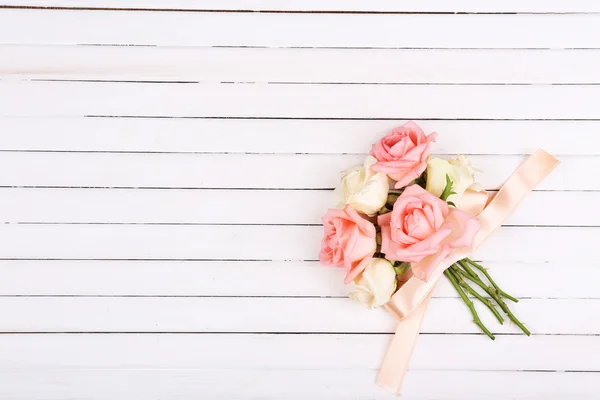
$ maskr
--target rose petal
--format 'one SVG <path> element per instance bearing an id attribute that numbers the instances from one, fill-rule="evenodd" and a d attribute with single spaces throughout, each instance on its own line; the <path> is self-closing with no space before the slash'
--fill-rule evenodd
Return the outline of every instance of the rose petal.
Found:
<path id="1" fill-rule="evenodd" d="M 480 224 L 476 217 L 470 215 L 463 211 L 451 207 L 449 213 L 445 220 L 449 222 L 453 225 L 452 233 L 448 238 L 448 244 L 453 248 L 467 247 L 471 245 L 480 228 Z"/>
<path id="2" fill-rule="evenodd" d="M 409 171 L 403 171 L 401 176 L 398 174 L 390 175 L 391 178 L 397 181 L 395 188 L 399 189 L 406 186 L 416 179 L 426 170 L 427 166 L 427 162 L 422 162 Z"/>
<path id="3" fill-rule="evenodd" d="M 345 276 L 344 283 L 347 284 L 351 283 L 360 273 L 362 273 L 372 260 L 373 256 L 372 255 L 366 257 L 360 261 L 355 263 Z"/>
<path id="4" fill-rule="evenodd" d="M 373 224 L 361 216 L 356 212 L 352 206 L 347 206 L 345 209 L 347 215 L 356 225 L 361 231 L 364 235 L 375 238 L 376 234 L 376 230 Z"/>
<path id="5" fill-rule="evenodd" d="M 452 230 L 451 224 L 444 224 L 439 230 L 426 239 L 404 248 L 391 244 L 392 254 L 385 253 L 388 259 L 410 262 L 416 262 L 420 261 L 425 257 L 436 253 L 445 239 L 451 234 Z"/>

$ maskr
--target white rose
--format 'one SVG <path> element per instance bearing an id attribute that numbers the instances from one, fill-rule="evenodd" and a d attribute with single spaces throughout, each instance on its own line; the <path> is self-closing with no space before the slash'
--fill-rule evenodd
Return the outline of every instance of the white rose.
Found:
<path id="1" fill-rule="evenodd" d="M 389 188 L 389 181 L 386 174 L 373 171 L 371 167 L 378 161 L 375 158 L 368 156 L 363 166 L 357 166 L 349 169 L 343 172 L 340 186 L 338 187 L 337 191 L 341 199 L 339 206 L 341 209 L 346 204 L 351 205 L 354 209 L 370 216 L 374 215 L 386 204 Z"/>
<path id="2" fill-rule="evenodd" d="M 374 258 L 366 268 L 353 282 L 354 286 L 354 291 L 348 295 L 352 300 L 360 302 L 366 303 L 369 308 L 374 308 L 379 307 L 387 303 L 396 290 L 396 273 L 391 263 L 385 259 L 379 258 Z"/>
<path id="3" fill-rule="evenodd" d="M 453 191 L 457 193 L 451 195 L 446 199 L 453 203 L 458 207 L 466 190 L 471 187 L 475 188 L 478 184 L 475 184 L 474 175 L 475 171 L 467 157 L 462 156 L 453 160 L 446 160 L 438 158 L 432 158 L 428 161 L 426 190 L 439 198 L 446 187 L 446 175 L 448 175 L 453 183 Z"/>

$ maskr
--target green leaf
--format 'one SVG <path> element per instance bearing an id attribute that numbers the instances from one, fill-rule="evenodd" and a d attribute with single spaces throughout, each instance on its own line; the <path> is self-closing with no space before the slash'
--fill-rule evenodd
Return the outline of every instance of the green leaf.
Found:
<path id="1" fill-rule="evenodd" d="M 402 275 L 408 271 L 410 269 L 411 265 L 410 263 L 402 262 L 394 262 L 393 267 L 397 275 Z"/>
<path id="2" fill-rule="evenodd" d="M 453 191 L 453 182 L 448 174 L 446 174 L 446 186 L 442 193 L 440 197 L 443 201 L 447 201 L 447 198 L 451 195 L 455 194 L 457 193 Z"/>

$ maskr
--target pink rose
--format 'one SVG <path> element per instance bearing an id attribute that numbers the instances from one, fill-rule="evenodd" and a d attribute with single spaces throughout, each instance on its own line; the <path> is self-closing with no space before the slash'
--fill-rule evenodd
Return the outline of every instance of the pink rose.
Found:
<path id="1" fill-rule="evenodd" d="M 348 284 L 365 269 L 370 262 L 377 247 L 376 238 L 376 230 L 373 224 L 359 215 L 350 205 L 343 210 L 337 209 L 329 209 L 323 218 L 324 231 L 319 258 L 322 264 L 334 266 L 344 266 L 347 272 L 344 282 Z"/>
<path id="2" fill-rule="evenodd" d="M 427 159 L 430 153 L 431 142 L 434 142 L 437 136 L 435 132 L 427 136 L 416 123 L 409 121 L 403 125 L 392 130 L 392 132 L 373 145 L 370 154 L 379 161 L 371 168 L 375 171 L 384 173 L 397 182 L 395 188 L 402 188 L 421 175 L 427 167 Z"/>
<path id="3" fill-rule="evenodd" d="M 412 263 L 413 274 L 418 278 L 426 281 L 439 264 L 456 248 L 470 246 L 480 227 L 478 220 L 474 217 L 453 207 L 449 207 L 447 203 L 417 185 L 413 185 L 406 188 L 394 204 L 393 211 L 378 217 L 378 223 L 381 227 L 382 241 L 381 251 L 385 254 L 387 259 Z"/>

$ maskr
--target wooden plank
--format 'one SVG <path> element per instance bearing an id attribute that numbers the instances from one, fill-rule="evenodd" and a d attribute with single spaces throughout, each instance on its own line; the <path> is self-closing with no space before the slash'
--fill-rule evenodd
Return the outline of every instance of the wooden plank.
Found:
<path id="1" fill-rule="evenodd" d="M 219 261 L 100 261 L 2 260 L 0 264 L 0 296 L 69 296 L 243 296 L 346 297 L 350 287 L 343 284 L 344 271 L 338 268 L 324 267 L 317 262 Z M 484 262 L 494 278 L 506 291 L 519 298 L 551 298 L 598 299 L 598 283 L 600 279 L 600 267 L 591 261 L 568 264 L 569 273 L 565 273 L 565 264 L 561 262 L 525 263 L 515 262 Z M 456 292 L 445 279 L 441 279 L 433 295 L 437 298 L 457 297 Z"/>
<path id="2" fill-rule="evenodd" d="M 533 2 L 523 2 L 516 0 L 493 1 L 482 3 L 475 0 L 463 0 L 455 1 L 450 4 L 442 0 L 434 0 L 403 2 L 399 3 L 391 0 L 374 0 L 367 3 L 359 0 L 347 0 L 342 2 L 334 0 L 323 1 L 317 0 L 295 0 L 283 2 L 275 0 L 239 0 L 223 2 L 216 0 L 78 0 L 3 0 L 2 5 L 29 7 L 120 8 L 146 9 L 153 10 L 159 9 L 170 10 L 220 10 L 243 11 L 284 11 L 293 12 L 297 11 L 318 12 L 354 11 L 359 12 L 408 12 L 412 13 L 429 12 L 453 13 L 460 12 L 487 12 L 498 13 L 513 12 L 536 13 L 556 13 L 599 12 L 600 8 L 595 1 L 587 0 L 578 0 L 567 3 L 555 0 L 547 1 L 543 3 Z"/>
<path id="3" fill-rule="evenodd" d="M 3 356 L 0 360 L 0 365 L 4 370 L 41 369 L 73 369 L 90 368 L 113 369 L 206 369 L 230 371 L 234 369 L 278 370 L 335 369 L 378 369 L 391 338 L 390 334 L 372 335 L 335 334 L 319 335 L 275 334 L 118 334 L 29 334 L 25 335 L 0 335 L 0 346 Z M 480 335 L 420 335 L 410 366 L 412 370 L 486 370 L 503 371 L 524 370 L 597 371 L 600 366 L 600 339 L 596 336 L 531 336 L 517 335 L 503 336 L 494 341 Z"/>
<path id="4" fill-rule="evenodd" d="M 540 85 L 520 86 L 498 85 L 491 86 L 471 85 L 334 85 L 260 84 L 216 84 L 93 82 L 7 82 L 0 82 L 0 116 L 85 116 L 90 115 L 115 116 L 194 117 L 212 118 L 219 117 L 329 118 L 456 119 L 598 119 L 600 112 L 592 100 L 600 96 L 600 86 L 564 86 Z"/>
<path id="5" fill-rule="evenodd" d="M 213 399 L 241 399 L 272 398 L 301 399 L 324 396 L 330 399 L 347 399 L 348 393 L 352 393 L 352 398 L 358 400 L 390 399 L 390 395 L 374 384 L 377 371 L 372 369 L 306 370 L 189 370 L 150 370 L 146 369 L 124 370 L 57 370 L 5 371 L 0 377 L 0 396 L 16 400 L 49 400 L 72 397 L 83 400 L 100 400 L 123 397 L 132 400 L 145 400 L 152 397 L 161 398 L 176 397 L 180 399 L 194 399 L 200 397 L 209 397 Z M 479 400 L 483 398 L 494 400 L 512 399 L 527 400 L 539 398 L 558 400 L 562 398 L 593 399 L 589 394 L 600 390 L 600 381 L 595 373 L 505 371 L 500 372 L 482 371 L 409 371 L 404 382 L 402 398 L 408 400 Z M 469 382 L 469 385 L 457 385 L 456 382 Z"/>
<path id="6" fill-rule="evenodd" d="M 383 309 L 371 310 L 346 298 L 299 298 L 153 297 L 144 298 L 124 297 L 4 297 L 0 299 L 0 306 L 6 311 L 0 321 L 0 332 L 177 332 L 298 333 L 394 333 L 398 322 Z M 581 319 L 581 315 L 600 315 L 600 299 L 525 299 L 510 307 L 534 334 L 567 334 L 592 335 L 600 331 L 600 319 Z M 431 303 L 420 332 L 426 333 L 483 334 L 473 322 L 468 310 L 459 298 L 434 298 Z M 517 334 L 521 331 L 515 325 L 507 323 L 500 325 L 491 313 L 477 303 L 481 320 L 492 332 Z"/>
<path id="7" fill-rule="evenodd" d="M 330 189 L 338 185 L 340 172 L 352 166 L 362 164 L 364 159 L 362 155 L 325 155 L 185 154 L 153 154 L 6 152 L 0 158 L 0 186 L 85 187 L 167 188 L 258 189 L 262 188 L 291 189 Z M 583 173 L 599 170 L 600 157 L 572 157 L 564 156 L 560 166 L 537 188 L 541 190 L 598 190 L 600 186 L 600 175 Z M 481 172 L 478 179 L 486 189 L 498 189 L 526 157 L 522 156 L 487 156 L 471 156 L 472 162 Z"/>
<path id="8" fill-rule="evenodd" d="M 364 154 L 370 150 L 372 144 L 392 129 L 406 122 L 402 120 L 301 120 L 267 119 L 105 118 L 63 118 L 59 117 L 37 118 L 0 117 L 0 150 L 56 151 L 220 153 L 304 153 L 337 154 L 345 153 Z M 590 141 L 600 129 L 600 121 L 498 121 L 416 120 L 427 133 L 435 131 L 439 133 L 434 149 L 435 153 L 452 155 L 461 154 L 528 154 L 541 147 L 554 154 L 565 155 L 600 155 L 600 146 L 590 146 Z"/>
<path id="9" fill-rule="evenodd" d="M 162 47 L 76 46 L 33 46 L 3 45 L 0 50 L 3 60 L 0 70 L 0 78 L 145 81 L 237 82 L 304 83 L 392 83 L 396 84 L 417 83 L 480 84 L 582 84 L 598 82 L 600 78 L 598 50 L 486 50 L 360 49 L 340 49 L 232 48 Z"/>
<path id="10" fill-rule="evenodd" d="M 241 259 L 256 260 L 287 260 L 296 261 L 316 259 L 322 235 L 322 228 L 318 226 L 173 225 L 25 225 L 4 224 L 0 226 L 0 239 L 3 245 L 0 249 L 0 258 L 67 259 L 164 259 L 237 260 Z M 502 227 L 474 253 L 474 257 L 486 261 L 526 262 L 563 261 L 571 263 L 589 261 L 588 255 L 592 253 L 597 245 L 595 237 L 600 228 L 585 227 L 561 228 L 528 227 Z"/>
<path id="11" fill-rule="evenodd" d="M 434 0 L 403 2 L 398 2 L 390 0 L 373 0 L 366 3 L 359 0 L 347 0 L 342 2 L 334 0 L 323 1 L 317 0 L 295 0 L 282 2 L 275 0 L 240 0 L 223 2 L 218 0 L 44 0 L 3 0 L 2 5 L 29 7 L 120 8 L 146 9 L 153 10 L 159 9 L 170 10 L 220 10 L 243 11 L 334 12 L 344 11 L 367 12 L 408 12 L 412 13 L 429 12 L 447 13 L 466 12 L 500 13 L 511 12 L 536 13 L 557 13 L 596 12 L 600 11 L 597 3 L 591 0 L 577 0 L 566 3 L 558 0 L 551 0 L 543 3 L 533 2 L 523 2 L 516 0 L 492 1 L 482 3 L 475 0 L 463 0 L 455 1 L 450 4 L 442 0 Z"/>
<path id="12" fill-rule="evenodd" d="M 120 190 L 104 189 L 73 189 L 1 188 L 0 193 L 0 222 L 17 223 L 116 223 L 141 224 L 320 224 L 322 215 L 328 209 L 337 205 L 336 195 L 330 191 L 316 190 L 288 191 L 258 190 L 243 190 L 127 189 Z M 600 215 L 590 212 L 600 201 L 600 191 L 582 192 L 534 192 L 524 201 L 513 215 L 506 221 L 505 225 L 530 226 L 600 226 Z"/>
<path id="13" fill-rule="evenodd" d="M 597 39 L 600 34 L 600 14 L 575 15 L 496 15 L 368 14 L 216 13 L 169 12 L 165 13 L 118 11 L 50 10 L 4 9 L 0 13 L 0 44 L 100 44 L 123 45 L 204 46 L 327 47 L 429 48 L 599 48 Z M 437 29 L 423 29 L 434 25 Z"/>

